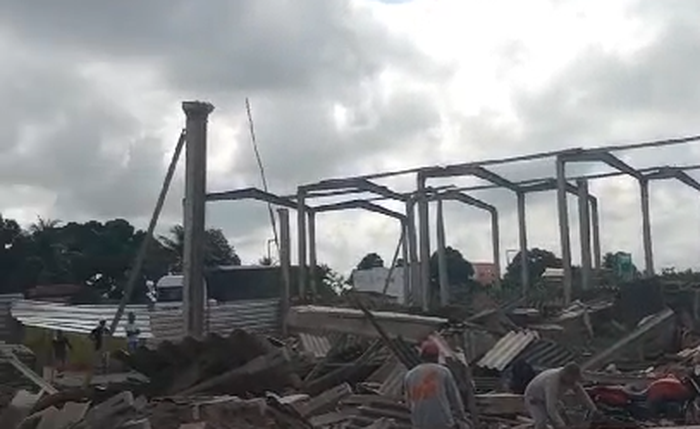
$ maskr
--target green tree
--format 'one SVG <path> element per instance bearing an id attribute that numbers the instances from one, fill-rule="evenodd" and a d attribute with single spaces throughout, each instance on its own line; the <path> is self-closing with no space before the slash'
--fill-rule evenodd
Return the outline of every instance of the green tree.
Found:
<path id="1" fill-rule="evenodd" d="M 476 284 L 473 280 L 475 272 L 471 263 L 464 258 L 460 251 L 448 246 L 445 250 L 448 284 L 450 291 L 451 302 L 463 302 L 473 290 Z M 439 270 L 438 255 L 435 251 L 431 256 L 429 261 L 431 293 L 431 299 L 435 302 L 439 302 Z"/>
<path id="2" fill-rule="evenodd" d="M 535 284 L 540 278 L 547 268 L 562 268 L 563 264 L 561 259 L 556 256 L 553 252 L 538 248 L 534 248 L 527 251 L 527 259 L 528 263 L 530 284 Z M 506 284 L 519 287 L 521 284 L 521 256 L 519 252 L 506 268 L 505 281 Z"/>
<path id="3" fill-rule="evenodd" d="M 373 252 L 368 254 L 363 257 L 356 267 L 357 270 L 366 270 L 379 267 L 385 267 L 384 262 L 382 258 L 378 254 Z"/>
<path id="4" fill-rule="evenodd" d="M 208 267 L 234 265 L 240 265 L 241 262 L 233 247 L 226 238 L 221 229 L 209 229 L 206 231 L 204 264 Z M 181 271 L 184 249 L 184 228 L 180 225 L 175 225 L 170 230 L 170 236 L 161 236 L 160 240 L 166 249 L 171 253 L 173 261 L 171 267 L 172 271 Z"/>

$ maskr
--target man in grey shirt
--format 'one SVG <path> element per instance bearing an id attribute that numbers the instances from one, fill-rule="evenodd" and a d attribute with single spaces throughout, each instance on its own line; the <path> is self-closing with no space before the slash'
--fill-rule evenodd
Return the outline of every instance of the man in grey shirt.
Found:
<path id="1" fill-rule="evenodd" d="M 584 403 L 590 411 L 597 413 L 597 408 L 580 383 L 582 376 L 580 367 L 574 363 L 569 363 L 565 367 L 546 370 L 537 375 L 527 386 L 524 396 L 526 408 L 533 419 L 535 429 L 546 429 L 548 421 L 556 429 L 568 428 L 558 409 L 559 402 L 563 394 L 570 390 L 574 391 L 580 401 Z"/>
<path id="2" fill-rule="evenodd" d="M 421 348 L 421 357 L 423 363 L 410 370 L 405 376 L 403 386 L 407 404 L 410 408 L 412 425 L 416 429 L 452 429 L 457 427 L 456 422 L 467 422 L 467 416 L 455 381 L 449 369 L 439 364 L 439 349 L 434 342 L 430 341 L 423 344 Z"/>

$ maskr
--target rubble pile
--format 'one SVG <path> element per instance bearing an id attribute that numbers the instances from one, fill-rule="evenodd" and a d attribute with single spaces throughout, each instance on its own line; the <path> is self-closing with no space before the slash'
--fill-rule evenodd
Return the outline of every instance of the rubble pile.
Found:
<path id="1" fill-rule="evenodd" d="M 680 310 L 652 305 L 648 314 L 618 311 L 610 301 L 598 299 L 554 311 L 525 308 L 497 308 L 457 321 L 431 317 L 358 309 L 304 306 L 292 308 L 287 326 L 292 333 L 287 339 L 264 336 L 236 329 L 226 336 L 210 335 L 202 340 L 187 338 L 178 343 L 164 342 L 154 349 L 143 348 L 130 355 L 122 351 L 114 356 L 145 381 L 76 388 L 53 387 L 22 370 L 23 377 L 33 380 L 34 389 L 7 389 L 13 400 L 0 412 L 0 429 L 49 429 L 203 429 L 276 428 L 309 429 L 410 428 L 410 414 L 402 398 L 402 381 L 407 371 L 420 363 L 417 345 L 429 338 L 440 348 L 441 360 L 453 373 L 473 427 L 484 429 L 528 428 L 533 426 L 525 408 L 521 390 L 513 385 L 515 363 L 525 362 L 536 371 L 557 367 L 574 360 L 584 369 L 585 387 L 603 414 L 593 419 L 572 403 L 565 414 L 573 427 L 586 422 L 590 428 L 653 428 L 700 424 L 700 342 Z M 645 408 L 645 388 L 671 379 L 688 389 L 689 397 L 664 409 Z M 605 402 L 610 393 L 630 399 L 617 404 Z M 615 321 L 613 314 L 624 314 L 629 320 Z M 674 341 L 679 330 L 684 341 Z"/>

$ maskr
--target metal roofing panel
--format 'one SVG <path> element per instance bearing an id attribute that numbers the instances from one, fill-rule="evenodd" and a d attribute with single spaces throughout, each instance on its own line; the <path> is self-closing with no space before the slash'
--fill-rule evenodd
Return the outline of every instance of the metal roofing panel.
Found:
<path id="1" fill-rule="evenodd" d="M 11 312 L 12 316 L 25 326 L 35 327 L 53 330 L 62 330 L 66 332 L 87 334 L 98 325 L 99 321 L 105 319 L 112 319 L 117 309 L 117 305 L 72 305 L 26 300 L 19 300 L 12 303 Z M 141 331 L 140 337 L 146 339 L 152 338 L 148 307 L 143 305 L 126 306 L 126 312 L 134 312 L 136 316 L 136 324 Z M 115 337 L 125 337 L 124 325 L 126 324 L 126 318 L 122 318 L 115 333 Z"/>
<path id="2" fill-rule="evenodd" d="M 540 339 L 532 343 L 521 352 L 517 357 L 524 360 L 537 369 L 548 369 L 563 366 L 569 362 L 575 360 L 575 356 L 568 350 L 556 343 L 548 340 Z"/>
<path id="3" fill-rule="evenodd" d="M 499 340 L 493 348 L 487 352 L 477 364 L 480 367 L 502 371 L 529 345 L 539 337 L 537 332 L 524 330 L 526 331 L 511 331 Z"/>
<path id="4" fill-rule="evenodd" d="M 327 336 L 315 335 L 304 333 L 300 333 L 299 338 L 303 351 L 312 354 L 316 359 L 325 357 L 331 349 L 331 341 Z"/>

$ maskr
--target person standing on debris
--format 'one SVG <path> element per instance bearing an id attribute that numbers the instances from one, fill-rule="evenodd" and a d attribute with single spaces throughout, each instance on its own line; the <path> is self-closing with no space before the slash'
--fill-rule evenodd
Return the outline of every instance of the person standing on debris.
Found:
<path id="1" fill-rule="evenodd" d="M 90 332 L 89 337 L 92 340 L 94 348 L 94 352 L 99 359 L 99 363 L 102 367 L 103 370 L 106 370 L 106 357 L 103 351 L 104 341 L 104 336 L 108 334 L 108 329 L 106 326 L 106 320 L 100 320 L 99 325 Z"/>
<path id="2" fill-rule="evenodd" d="M 131 354 L 137 350 L 139 344 L 139 340 L 140 330 L 135 323 L 136 317 L 134 313 L 130 312 L 128 315 L 128 321 L 125 327 L 126 336 L 127 340 L 127 349 Z"/>
<path id="3" fill-rule="evenodd" d="M 423 344 L 421 348 L 421 358 L 423 363 L 408 371 L 404 379 L 404 391 L 407 404 L 411 412 L 412 427 L 416 429 L 450 429 L 458 427 L 458 422 L 466 424 L 467 418 L 463 404 L 454 378 L 449 369 L 439 364 L 439 350 L 435 342 L 429 341 Z"/>
<path id="4" fill-rule="evenodd" d="M 67 360 L 68 351 L 72 349 L 71 343 L 61 330 L 58 330 L 52 342 L 54 357 L 57 369 L 59 372 L 64 370 L 66 366 Z"/>
<path id="5" fill-rule="evenodd" d="M 568 428 L 559 411 L 559 401 L 566 392 L 572 390 L 591 412 L 598 414 L 597 408 L 580 383 L 582 379 L 582 373 L 580 367 L 574 363 L 570 363 L 562 368 L 549 369 L 542 372 L 530 382 L 525 390 L 525 406 L 533 420 L 535 429 L 546 429 L 548 422 L 556 429 Z"/>

